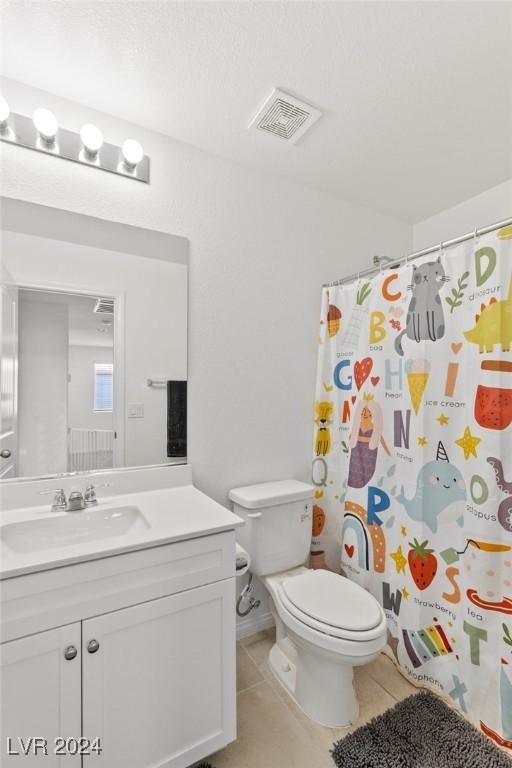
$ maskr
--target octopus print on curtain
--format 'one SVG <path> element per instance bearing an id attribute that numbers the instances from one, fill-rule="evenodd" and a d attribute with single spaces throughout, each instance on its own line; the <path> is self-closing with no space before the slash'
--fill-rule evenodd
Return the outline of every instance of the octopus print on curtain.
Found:
<path id="1" fill-rule="evenodd" d="M 314 436 L 313 479 L 315 490 L 311 565 L 342 572 L 369 590 L 383 605 L 388 621 L 388 643 L 399 664 L 414 681 L 448 696 L 483 732 L 503 746 L 512 748 L 512 228 L 508 227 L 435 254 L 350 285 L 324 289 L 322 299 Z"/>

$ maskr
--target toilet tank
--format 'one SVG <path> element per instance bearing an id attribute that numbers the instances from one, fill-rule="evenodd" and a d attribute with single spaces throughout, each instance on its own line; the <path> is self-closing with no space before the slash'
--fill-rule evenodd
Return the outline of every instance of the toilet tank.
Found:
<path id="1" fill-rule="evenodd" d="M 250 569 L 256 576 L 264 576 L 293 568 L 304 564 L 310 550 L 312 527 L 312 501 L 315 487 L 295 480 L 284 480 L 247 486 L 233 489 L 228 496 L 233 502 L 233 512 L 245 520 L 246 525 L 237 530 L 237 539 L 241 546 L 246 549 L 252 559 Z"/>

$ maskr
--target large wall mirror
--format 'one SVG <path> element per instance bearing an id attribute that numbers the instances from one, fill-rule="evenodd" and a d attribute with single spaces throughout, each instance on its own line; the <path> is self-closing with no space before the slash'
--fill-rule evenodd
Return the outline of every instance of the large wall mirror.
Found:
<path id="1" fill-rule="evenodd" d="M 1 197 L 1 338 L 0 477 L 2 481 L 129 467 L 186 462 L 187 312 L 188 242 L 184 238 Z"/>

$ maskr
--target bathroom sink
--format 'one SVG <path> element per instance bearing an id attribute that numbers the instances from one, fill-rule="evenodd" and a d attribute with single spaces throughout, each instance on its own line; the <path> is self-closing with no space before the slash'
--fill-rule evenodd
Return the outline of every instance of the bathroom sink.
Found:
<path id="1" fill-rule="evenodd" d="M 12 523 L 2 526 L 0 535 L 4 543 L 13 551 L 24 553 L 61 548 L 130 534 L 150 528 L 150 524 L 137 506 L 121 506 L 107 509 L 98 508 L 66 513 L 55 517 L 46 517 L 40 520 L 28 520 Z"/>
<path id="2" fill-rule="evenodd" d="M 176 486 L 129 492 L 100 499 L 98 506 L 75 512 L 51 512 L 47 504 L 7 505 L 4 492 L 0 508 L 0 585 L 3 580 L 65 566 L 148 549 L 159 546 L 230 531 L 243 525 L 243 521 L 196 489 L 189 481 L 190 466 L 176 468 Z M 25 498 L 36 500 L 38 495 L 29 487 Z"/>

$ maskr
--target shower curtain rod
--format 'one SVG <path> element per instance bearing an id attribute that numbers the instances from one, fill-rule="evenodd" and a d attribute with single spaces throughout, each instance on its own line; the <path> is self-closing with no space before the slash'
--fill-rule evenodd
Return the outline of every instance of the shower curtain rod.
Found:
<path id="1" fill-rule="evenodd" d="M 437 245 L 415 252 L 407 256 L 396 259 L 389 259 L 390 263 L 385 266 L 389 269 L 395 269 L 402 264 L 432 253 L 443 250 L 443 249 L 477 237 L 507 226 L 512 226 L 512 217 L 491 225 L 477 229 L 474 231 L 450 240 L 443 241 Z M 334 287 L 357 280 L 361 277 L 376 274 L 382 271 L 382 265 L 369 268 L 332 282 L 323 284 L 322 287 Z M 382 259 L 384 257 L 377 257 Z"/>

